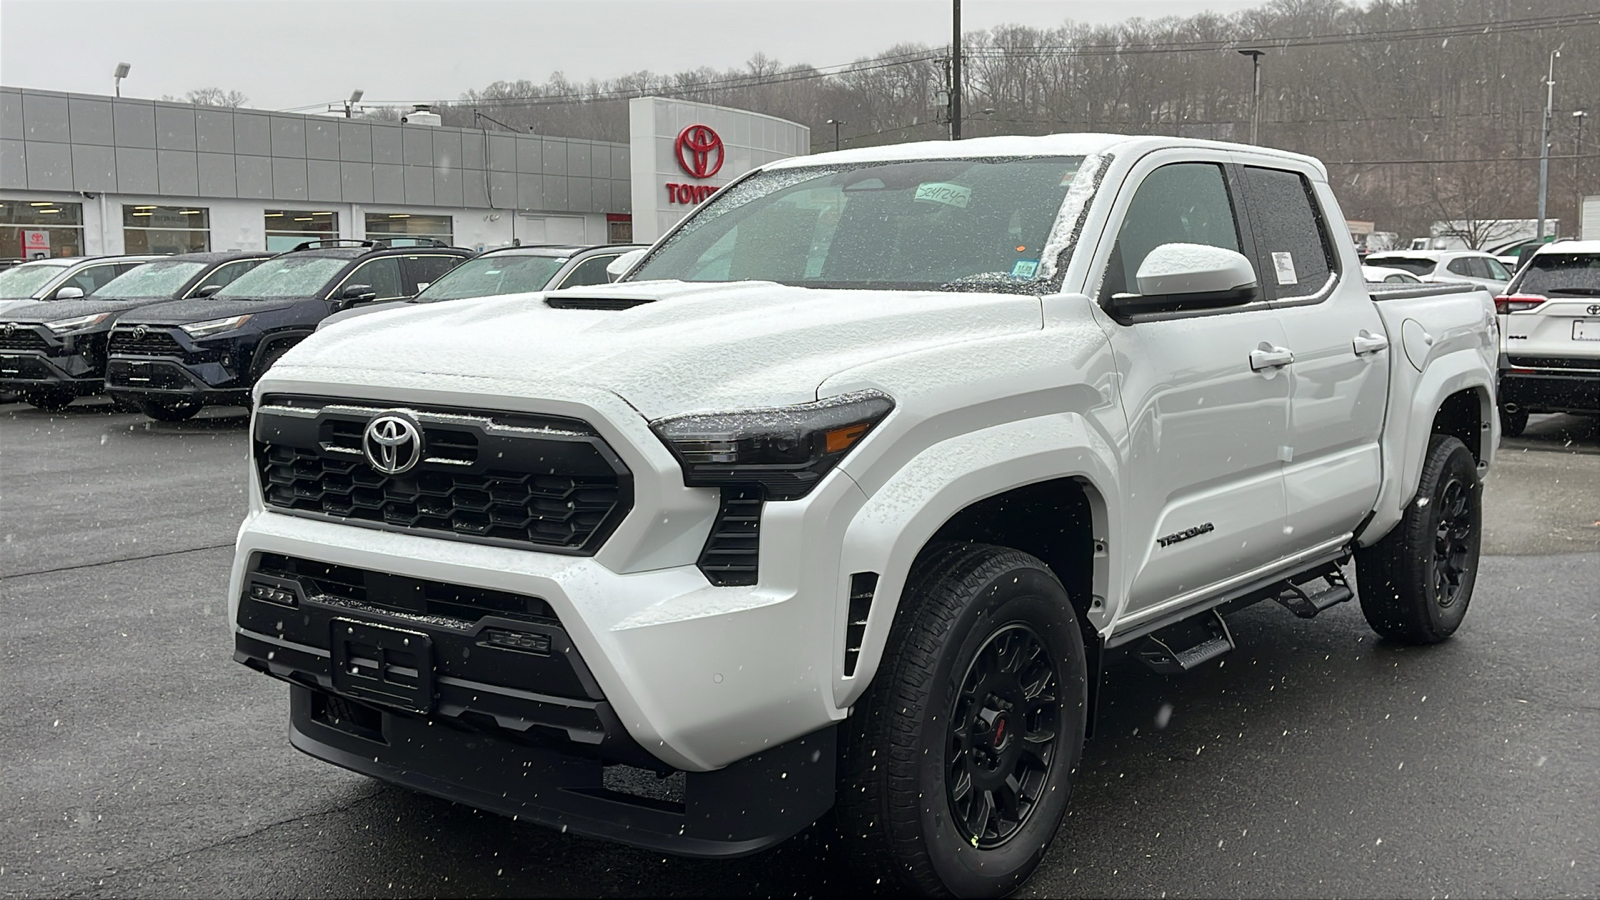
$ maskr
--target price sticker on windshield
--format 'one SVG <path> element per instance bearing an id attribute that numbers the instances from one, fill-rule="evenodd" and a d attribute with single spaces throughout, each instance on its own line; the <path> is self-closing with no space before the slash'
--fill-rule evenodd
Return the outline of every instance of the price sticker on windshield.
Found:
<path id="1" fill-rule="evenodd" d="M 957 184 L 949 183 L 923 183 L 918 186 L 913 200 L 937 203 L 963 209 L 969 205 L 972 193 L 971 189 Z"/>

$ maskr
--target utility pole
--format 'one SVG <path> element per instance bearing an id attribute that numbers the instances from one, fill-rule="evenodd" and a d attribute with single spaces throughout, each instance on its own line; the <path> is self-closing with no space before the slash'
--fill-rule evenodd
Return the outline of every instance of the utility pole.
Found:
<path id="1" fill-rule="evenodd" d="M 1545 235 L 1548 189 L 1548 177 L 1551 122 L 1553 111 L 1554 62 L 1560 55 L 1560 47 L 1550 53 L 1549 70 L 1547 78 L 1547 102 L 1543 117 L 1539 181 L 1538 212 L 1536 238 L 1542 242 Z"/>
<path id="2" fill-rule="evenodd" d="M 1260 59 L 1266 51 L 1259 49 L 1241 49 L 1237 52 L 1252 59 L 1252 94 L 1250 144 L 1259 145 L 1260 73 Z"/>
<path id="3" fill-rule="evenodd" d="M 1582 144 L 1583 126 L 1588 114 L 1586 110 L 1578 110 L 1571 113 L 1576 123 L 1576 132 L 1574 152 L 1573 174 L 1574 186 L 1577 198 L 1577 210 L 1575 222 L 1581 226 L 1582 206 L 1582 201 L 1584 194 L 1581 178 Z"/>
<path id="4" fill-rule="evenodd" d="M 950 140 L 955 141 L 961 139 L 961 100 L 962 84 L 961 58 L 962 44 L 961 19 L 961 0 L 953 0 L 953 24 L 950 95 Z"/>
<path id="5" fill-rule="evenodd" d="M 840 148 L 840 126 L 847 123 L 842 120 L 832 119 L 828 119 L 825 123 L 834 125 L 834 150 L 837 152 Z"/>

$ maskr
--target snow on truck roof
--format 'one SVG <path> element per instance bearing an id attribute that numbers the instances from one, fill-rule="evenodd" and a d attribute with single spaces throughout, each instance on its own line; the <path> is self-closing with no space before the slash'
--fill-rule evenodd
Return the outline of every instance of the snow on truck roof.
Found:
<path id="1" fill-rule="evenodd" d="M 1128 135 L 1093 133 L 1074 133 L 1037 136 L 1003 136 L 976 138 L 959 141 L 928 141 L 858 148 L 791 157 L 764 165 L 765 171 L 836 164 L 851 165 L 882 162 L 968 158 L 1059 156 L 1087 156 L 1109 152 L 1143 153 L 1173 147 L 1203 148 L 1266 155 L 1309 165 L 1326 179 L 1325 169 L 1320 161 L 1312 157 L 1269 148 L 1232 143 L 1157 135 Z"/>

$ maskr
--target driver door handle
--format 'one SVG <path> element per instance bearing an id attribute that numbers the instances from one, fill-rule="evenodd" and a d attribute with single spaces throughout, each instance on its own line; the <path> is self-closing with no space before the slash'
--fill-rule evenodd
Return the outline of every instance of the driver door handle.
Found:
<path id="1" fill-rule="evenodd" d="M 1250 365 L 1252 370 L 1258 372 L 1271 369 L 1281 368 L 1292 364 L 1294 360 L 1294 354 L 1288 349 L 1270 345 L 1263 342 L 1260 347 L 1250 353 Z"/>
<path id="2" fill-rule="evenodd" d="M 1372 334 L 1363 328 L 1353 340 L 1352 344 L 1355 355 L 1360 356 L 1379 352 L 1388 348 L 1389 342 L 1386 336 Z"/>

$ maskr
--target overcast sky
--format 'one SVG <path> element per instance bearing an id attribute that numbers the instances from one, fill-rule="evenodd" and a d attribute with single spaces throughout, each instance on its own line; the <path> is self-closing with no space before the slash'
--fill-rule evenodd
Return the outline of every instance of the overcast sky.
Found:
<path id="1" fill-rule="evenodd" d="M 109 95 L 116 62 L 129 62 L 133 71 L 123 83 L 124 96 L 157 98 L 207 86 L 243 92 L 252 107 L 275 109 L 317 107 L 362 89 L 370 102 L 450 99 L 498 80 L 544 80 L 557 70 L 576 82 L 646 70 L 664 74 L 705 66 L 721 69 L 738 66 L 760 51 L 785 63 L 836 66 L 904 42 L 947 44 L 951 25 L 948 0 L 416 0 L 0 0 L 0 84 Z M 972 31 L 1010 23 L 1054 28 L 1065 21 L 1104 22 L 1135 16 L 1189 15 L 1206 10 L 1227 13 L 1262 4 L 1259 0 L 963 0 L 963 28 Z"/>

